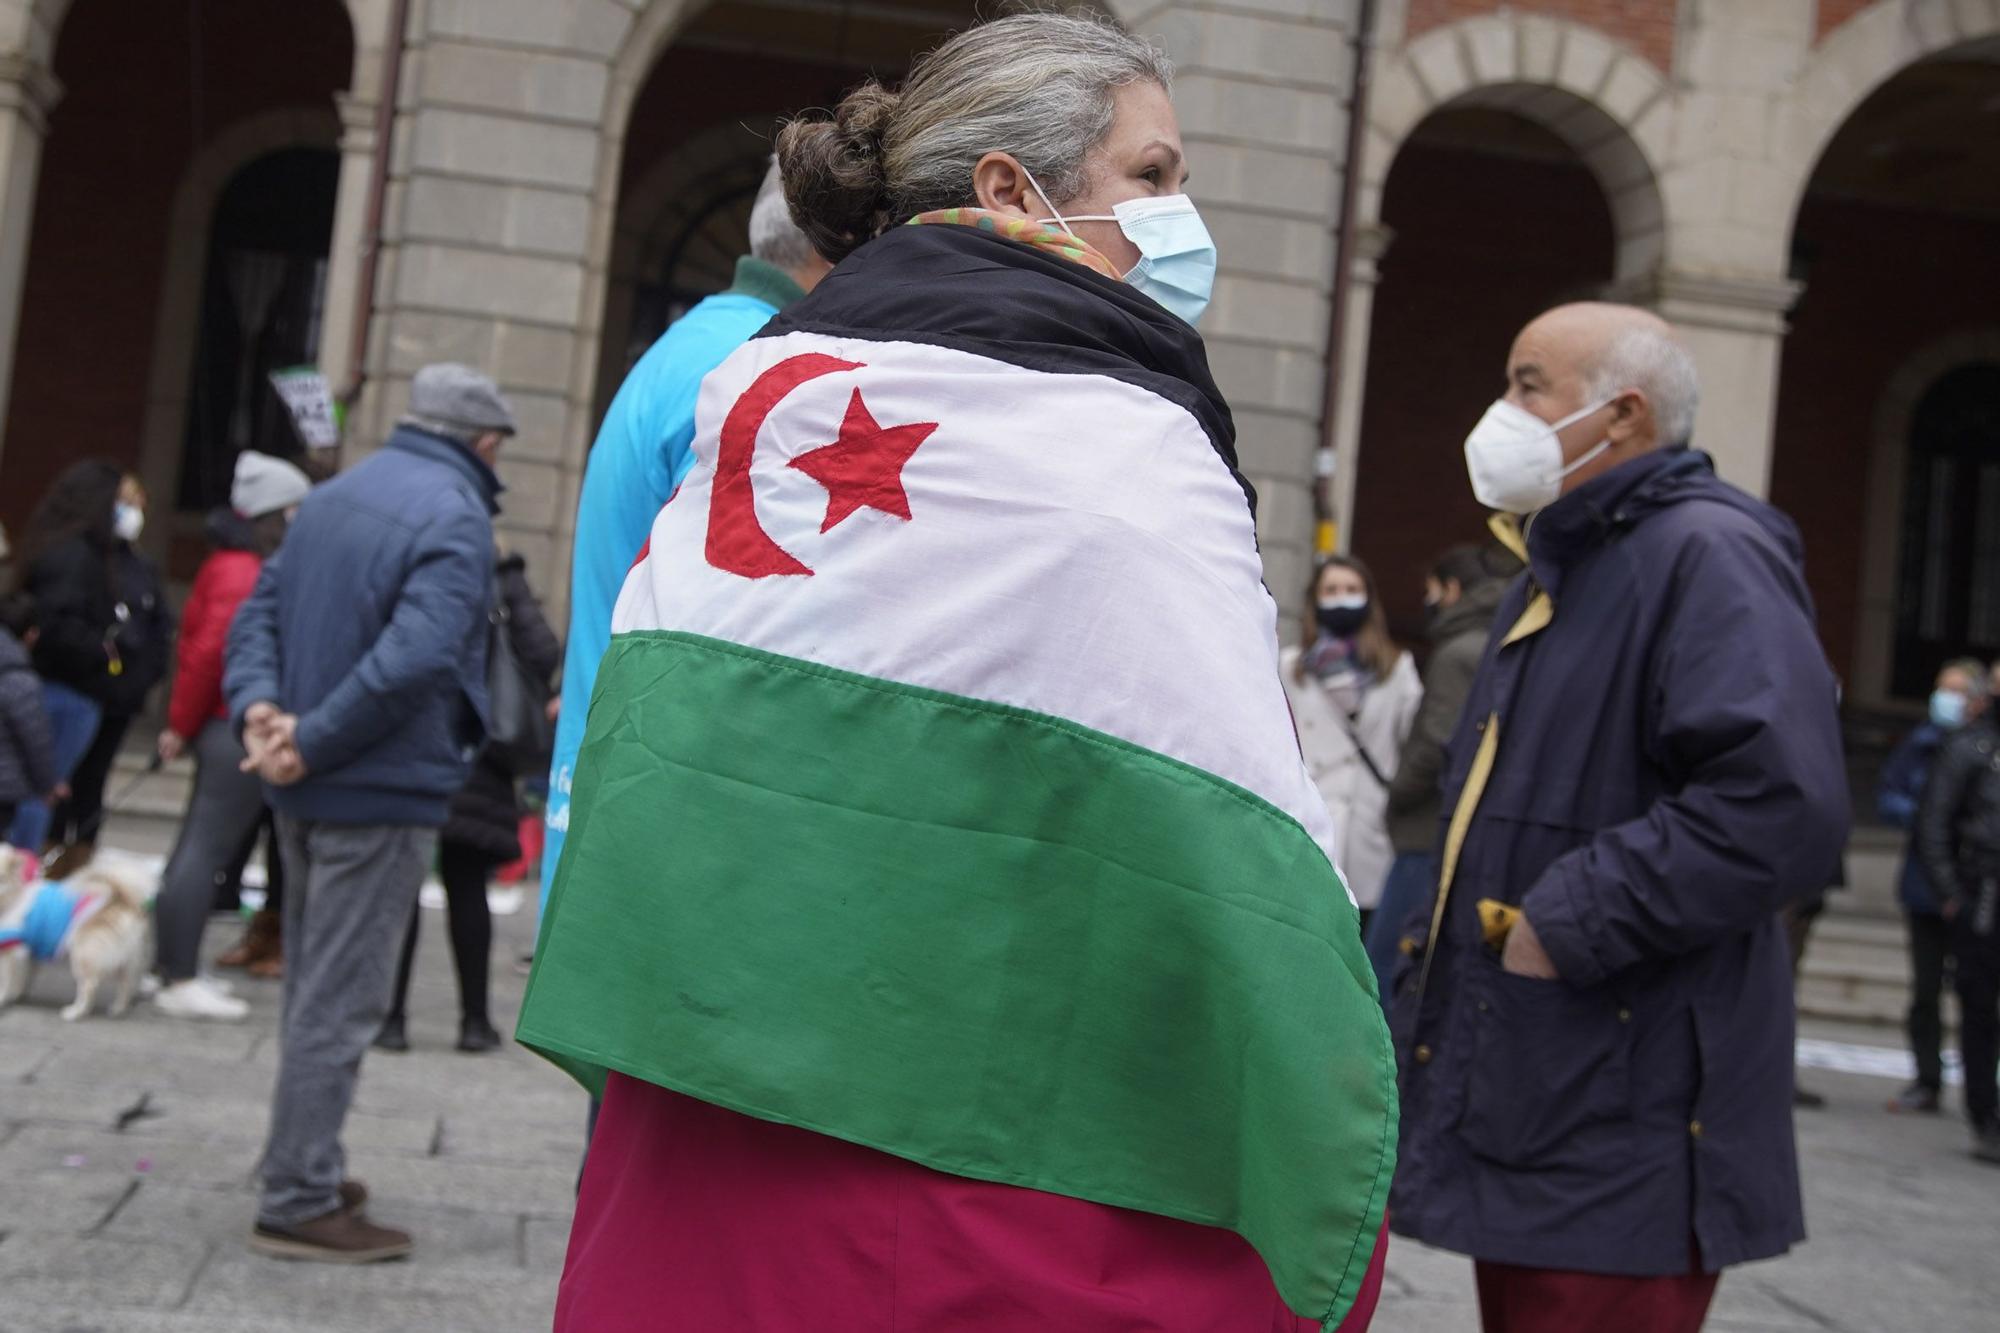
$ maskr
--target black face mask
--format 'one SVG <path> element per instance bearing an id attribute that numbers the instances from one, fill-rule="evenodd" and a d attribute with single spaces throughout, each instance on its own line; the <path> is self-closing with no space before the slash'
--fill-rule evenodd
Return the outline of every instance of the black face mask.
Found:
<path id="1" fill-rule="evenodd" d="M 1316 606 L 1316 620 L 1319 626 L 1327 635 L 1337 638 L 1349 638 L 1356 634 L 1367 622 L 1370 610 L 1369 603 L 1364 602 L 1354 605 Z"/>

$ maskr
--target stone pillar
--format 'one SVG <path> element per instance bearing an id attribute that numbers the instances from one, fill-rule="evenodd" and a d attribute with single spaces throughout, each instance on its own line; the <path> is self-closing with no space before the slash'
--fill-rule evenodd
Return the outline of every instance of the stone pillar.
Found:
<path id="1" fill-rule="evenodd" d="M 431 361 L 456 360 L 493 374 L 515 409 L 522 429 L 502 453 L 499 471 L 507 487 L 499 526 L 504 543 L 524 555 L 558 625 L 566 609 L 567 555 L 576 474 L 588 444 L 591 386 L 579 350 L 587 336 L 586 277 L 592 258 L 591 219 L 609 134 L 604 123 L 611 64 L 630 30 L 632 9 L 600 0 L 449 0 L 424 6 L 405 52 L 365 392 L 350 427 L 350 457 L 377 444 L 403 409 L 413 372 Z M 349 170 L 361 170 L 363 132 L 351 121 Z"/>
<path id="2" fill-rule="evenodd" d="M 1358 229 L 1349 291 L 1338 398 L 1330 428 L 1333 470 L 1330 479 L 1330 506 L 1336 529 L 1337 549 L 1347 551 L 1353 524 L 1360 451 L 1360 425 L 1366 385 L 1373 302 L 1380 277 L 1379 262 L 1393 240 L 1393 230 L 1378 223 Z"/>
<path id="3" fill-rule="evenodd" d="M 1714 456 L 1720 476 L 1758 496 L 1768 494 L 1782 344 L 1787 328 L 1786 315 L 1798 298 L 1802 284 L 1788 278 L 1726 277 L 1665 269 L 1613 293 L 1611 298 L 1646 305 L 1674 324 L 1694 353 L 1701 378 L 1702 398 L 1693 443 Z"/>
<path id="4" fill-rule="evenodd" d="M 360 317 L 359 288 L 369 236 L 367 212 L 375 156 L 377 103 L 348 93 L 336 97 L 341 123 L 341 164 L 329 252 L 325 310 L 322 317 L 318 363 L 336 394 L 345 390 L 356 368 L 352 359 L 355 320 Z"/>
<path id="5" fill-rule="evenodd" d="M 1180 68 L 1173 94 L 1193 177 L 1192 191 L 1218 244 L 1221 270 L 1213 304 L 1201 323 L 1212 367 L 1235 416 L 1241 467 L 1259 490 L 1259 532 L 1267 579 L 1285 616 L 1285 633 L 1297 630 L 1291 611 L 1310 565 L 1313 531 L 1311 491 L 1315 458 L 1325 437 L 1321 415 L 1337 204 L 1346 136 L 1356 0 L 1241 0 L 1224 11 L 1193 0 L 1174 0 L 1130 21 L 1135 28 L 1162 44 Z"/>
<path id="6" fill-rule="evenodd" d="M 0 58 L 0 424 L 6 421 L 26 264 L 35 212 L 35 199 L 43 141 L 47 131 L 47 117 L 62 93 L 59 82 L 44 64 L 17 56 Z"/>

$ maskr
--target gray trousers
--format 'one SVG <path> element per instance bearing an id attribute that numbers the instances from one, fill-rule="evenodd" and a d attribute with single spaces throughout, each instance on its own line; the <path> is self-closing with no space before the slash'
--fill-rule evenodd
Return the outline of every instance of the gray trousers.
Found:
<path id="1" fill-rule="evenodd" d="M 239 769 L 244 752 L 226 719 L 210 719 L 193 742 L 196 772 L 190 803 L 161 880 L 155 910 L 157 969 L 170 983 L 196 976 L 202 935 L 213 905 L 218 877 L 228 869 L 264 813 L 265 803 L 261 780 Z"/>
<path id="2" fill-rule="evenodd" d="M 280 1061 L 263 1164 L 260 1221 L 286 1227 L 333 1211 L 346 1164 L 339 1136 L 355 1090 L 361 1061 L 388 1011 L 401 947 L 436 840 L 436 830 L 426 827 L 313 823 L 280 816 L 277 822 L 286 886 L 282 915 L 285 961 Z"/>

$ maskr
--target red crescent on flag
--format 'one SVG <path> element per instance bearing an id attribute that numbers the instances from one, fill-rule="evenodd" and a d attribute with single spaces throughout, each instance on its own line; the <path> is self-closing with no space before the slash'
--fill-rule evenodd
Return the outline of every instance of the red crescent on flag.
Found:
<path id="1" fill-rule="evenodd" d="M 811 575 L 813 571 L 776 544 L 757 518 L 750 471 L 759 432 L 768 416 L 790 392 L 812 379 L 864 366 L 821 353 L 805 353 L 787 358 L 762 373 L 732 406 L 721 429 L 705 546 L 706 559 L 716 568 L 751 579 L 775 575 Z"/>

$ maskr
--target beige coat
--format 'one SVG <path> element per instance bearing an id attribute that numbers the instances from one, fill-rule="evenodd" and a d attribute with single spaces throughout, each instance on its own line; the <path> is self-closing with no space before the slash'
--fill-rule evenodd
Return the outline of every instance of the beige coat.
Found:
<path id="1" fill-rule="evenodd" d="M 1302 751 L 1310 773 L 1333 818 L 1339 866 L 1361 908 L 1372 909 L 1379 901 L 1393 855 L 1387 824 L 1387 788 L 1369 770 L 1354 742 L 1359 739 L 1384 779 L 1393 778 L 1402 748 L 1411 730 L 1424 691 L 1412 656 L 1404 652 L 1386 680 L 1377 682 L 1365 696 L 1358 716 L 1349 723 L 1315 678 L 1297 679 L 1298 648 L 1289 648 L 1282 656 L 1282 678 L 1296 721 Z"/>

